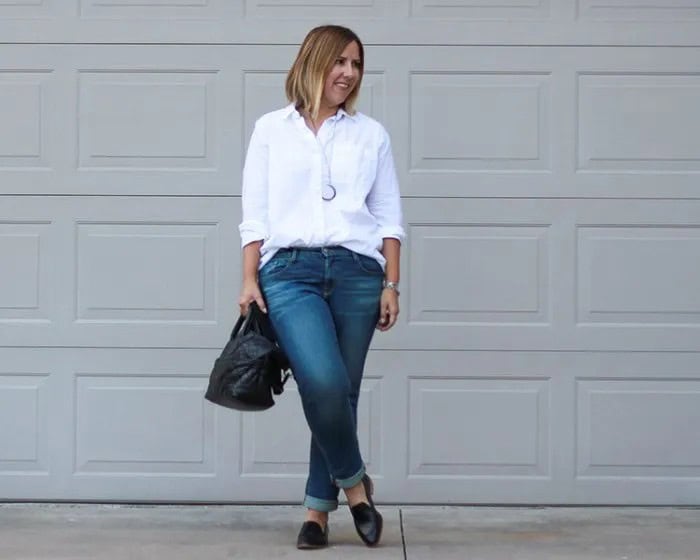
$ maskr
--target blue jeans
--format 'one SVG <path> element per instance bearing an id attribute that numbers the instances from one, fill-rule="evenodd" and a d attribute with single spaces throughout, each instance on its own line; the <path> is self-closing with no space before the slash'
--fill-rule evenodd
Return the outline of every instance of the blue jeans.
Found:
<path id="1" fill-rule="evenodd" d="M 349 488 L 360 482 L 365 472 L 357 437 L 357 407 L 365 359 L 378 320 L 383 274 L 382 268 L 376 260 L 341 247 L 328 247 L 309 249 L 282 249 L 259 271 L 259 281 L 278 342 L 289 358 L 301 398 L 305 416 L 311 432 L 310 461 L 304 506 L 320 511 L 337 510 L 339 488 Z"/>

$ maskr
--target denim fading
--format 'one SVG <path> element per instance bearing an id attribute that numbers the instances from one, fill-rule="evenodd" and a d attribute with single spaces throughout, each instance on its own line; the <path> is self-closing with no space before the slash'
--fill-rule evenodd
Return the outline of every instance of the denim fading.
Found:
<path id="1" fill-rule="evenodd" d="M 357 407 L 366 356 L 378 319 L 384 269 L 376 260 L 341 247 L 327 247 L 314 249 L 281 249 L 259 271 L 260 286 L 266 301 L 270 319 L 280 345 L 289 358 L 301 398 L 304 413 L 311 432 L 309 475 L 307 480 L 304 506 L 320 511 L 332 511 L 337 508 L 339 488 L 349 488 L 360 482 L 365 471 L 357 437 Z"/>

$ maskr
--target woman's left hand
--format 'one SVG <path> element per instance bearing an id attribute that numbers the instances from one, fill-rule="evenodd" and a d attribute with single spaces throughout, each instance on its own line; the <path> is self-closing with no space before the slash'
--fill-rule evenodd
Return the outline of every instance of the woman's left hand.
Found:
<path id="1" fill-rule="evenodd" d="M 396 322 L 399 312 L 399 306 L 398 295 L 395 289 L 384 288 L 382 291 L 380 303 L 380 315 L 377 327 L 380 331 L 386 331 L 393 327 Z"/>

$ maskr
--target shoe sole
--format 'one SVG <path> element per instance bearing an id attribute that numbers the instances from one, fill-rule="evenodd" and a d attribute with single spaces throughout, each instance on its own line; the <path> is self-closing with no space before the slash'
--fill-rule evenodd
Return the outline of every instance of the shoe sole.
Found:
<path id="1" fill-rule="evenodd" d="M 328 547 L 328 544 L 320 545 L 313 545 L 303 544 L 301 545 L 297 544 L 297 549 L 302 550 L 310 550 L 326 548 Z"/>

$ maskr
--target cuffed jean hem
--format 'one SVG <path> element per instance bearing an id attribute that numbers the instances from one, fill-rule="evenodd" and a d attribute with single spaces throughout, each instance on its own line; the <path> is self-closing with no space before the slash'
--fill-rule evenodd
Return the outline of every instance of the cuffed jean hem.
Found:
<path id="1" fill-rule="evenodd" d="M 345 479 L 335 479 L 335 484 L 340 488 L 345 489 L 350 488 L 360 483 L 363 478 L 365 474 L 366 470 L 364 464 L 356 474 L 349 478 Z"/>
<path id="2" fill-rule="evenodd" d="M 338 500 L 328 500 L 317 498 L 307 495 L 306 495 L 303 502 L 303 506 L 317 511 L 326 512 L 330 512 L 334 511 L 338 509 Z"/>

